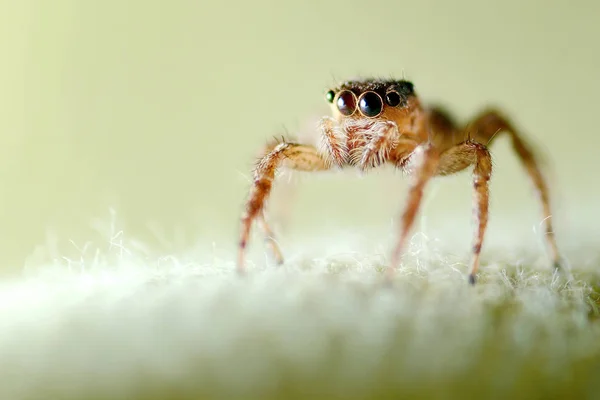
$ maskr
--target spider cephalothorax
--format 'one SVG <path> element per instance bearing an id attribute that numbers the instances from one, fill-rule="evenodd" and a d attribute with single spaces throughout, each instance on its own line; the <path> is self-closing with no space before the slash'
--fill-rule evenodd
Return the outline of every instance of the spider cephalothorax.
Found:
<path id="1" fill-rule="evenodd" d="M 400 234 L 392 255 L 388 275 L 393 272 L 398 263 L 420 205 L 424 188 L 433 176 L 453 174 L 473 165 L 474 210 L 477 224 L 472 251 L 473 255 L 469 272 L 469 282 L 474 283 L 488 218 L 489 190 L 488 182 L 491 176 L 492 164 L 488 147 L 500 131 L 510 135 L 513 147 L 539 193 L 543 208 L 546 238 L 556 268 L 560 267 L 560 257 L 552 228 L 548 189 L 532 150 L 512 124 L 496 110 L 486 110 L 464 126 L 458 126 L 442 109 L 422 107 L 410 81 L 366 79 L 345 82 L 335 88 L 326 91 L 325 98 L 331 104 L 332 116 L 323 117 L 319 124 L 320 146 L 285 141 L 269 146 L 255 168 L 254 179 L 243 218 L 237 271 L 243 272 L 245 251 L 252 223 L 257 218 L 278 263 L 283 263 L 282 254 L 265 219 L 264 207 L 271 190 L 276 170 L 281 167 L 305 171 L 327 170 L 335 166 L 340 168 L 355 167 L 364 170 L 388 163 L 404 170 L 414 177 L 400 222 Z"/>

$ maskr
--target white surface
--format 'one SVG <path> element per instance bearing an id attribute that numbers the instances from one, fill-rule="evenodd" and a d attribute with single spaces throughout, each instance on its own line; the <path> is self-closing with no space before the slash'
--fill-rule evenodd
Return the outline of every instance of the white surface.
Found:
<path id="1" fill-rule="evenodd" d="M 234 275 L 232 262 L 217 259 L 206 264 L 188 263 L 174 255 L 159 262 L 140 258 L 126 252 L 77 266 L 37 266 L 20 279 L 2 283 L 0 294 L 0 399 L 17 399 L 37 395 L 46 398 L 88 398 L 93 394 L 102 398 L 131 398 L 140 387 L 209 389 L 221 394 L 256 395 L 271 393 L 288 373 L 301 383 L 326 378 L 329 385 L 353 394 L 369 389 L 383 367 L 384 360 L 392 355 L 391 371 L 400 383 L 417 384 L 467 373 L 474 368 L 485 374 L 476 364 L 484 351 L 497 343 L 494 309 L 502 316 L 511 305 L 515 307 L 502 334 L 509 348 L 501 354 L 510 358 L 510 365 L 489 363 L 490 374 L 503 370 L 506 383 L 524 369 L 535 345 L 545 346 L 546 362 L 539 368 L 554 375 L 567 363 L 599 349 L 598 331 L 587 321 L 589 284 L 578 280 L 569 288 L 547 269 L 543 255 L 514 253 L 497 251 L 505 257 L 498 265 L 485 258 L 479 285 L 473 288 L 465 284 L 466 259 L 449 257 L 441 242 L 417 234 L 392 289 L 381 286 L 379 271 L 387 255 L 384 247 L 361 236 L 340 235 L 336 238 L 313 238 L 314 243 L 295 244 L 286 269 L 252 262 L 250 273 L 244 280 Z M 584 260 L 570 247 L 567 252 L 578 265 L 573 271 L 591 282 L 597 279 L 597 258 Z M 262 242 L 255 239 L 252 245 L 260 254 Z M 327 240 L 339 240 L 334 247 Z"/>

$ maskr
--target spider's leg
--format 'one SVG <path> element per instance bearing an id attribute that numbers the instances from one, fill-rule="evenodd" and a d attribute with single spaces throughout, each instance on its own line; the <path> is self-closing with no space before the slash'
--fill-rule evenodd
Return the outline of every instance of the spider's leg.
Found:
<path id="1" fill-rule="evenodd" d="M 283 264 L 283 256 L 279 246 L 276 241 L 275 236 L 273 231 L 269 225 L 264 214 L 264 210 L 260 211 L 258 218 L 265 237 L 265 243 L 269 246 L 277 264 L 279 265 Z"/>
<path id="2" fill-rule="evenodd" d="M 551 253 L 552 260 L 556 269 L 561 269 L 561 258 L 556 241 L 552 223 L 549 191 L 548 186 L 542 174 L 539 160 L 533 149 L 525 140 L 521 133 L 515 129 L 511 123 L 497 111 L 486 111 L 469 123 L 465 129 L 466 133 L 470 134 L 475 141 L 485 144 L 489 146 L 496 137 L 502 133 L 506 133 L 510 135 L 513 149 L 517 155 L 534 185 L 541 202 L 545 227 L 545 237 Z"/>
<path id="3" fill-rule="evenodd" d="M 492 162 L 490 154 L 486 146 L 472 141 L 468 141 L 450 148 L 441 154 L 440 161 L 436 173 L 438 175 L 448 175 L 461 171 L 470 165 L 474 165 L 473 173 L 474 201 L 473 208 L 476 227 L 473 245 L 471 266 L 469 272 L 469 283 L 475 284 L 475 277 L 479 267 L 480 257 L 484 236 L 488 221 L 489 203 L 489 182 L 492 171 Z"/>
<path id="4" fill-rule="evenodd" d="M 362 171 L 379 165 L 385 161 L 391 152 L 398 144 L 400 136 L 397 125 L 393 122 L 389 121 L 382 121 L 374 124 L 370 129 L 372 137 L 365 147 L 360 160 L 359 166 Z"/>
<path id="5" fill-rule="evenodd" d="M 346 138 L 346 134 L 343 129 L 334 118 L 326 116 L 320 118 L 317 127 L 317 143 L 314 143 L 321 154 L 330 167 L 335 166 L 343 168 L 349 158 Z M 280 228 L 285 228 L 289 219 L 292 206 L 296 196 L 297 184 L 296 178 L 283 182 L 278 187 L 279 194 L 277 203 L 272 205 L 276 207 L 270 211 L 271 216 L 276 218 Z M 308 144 L 313 144 L 313 137 L 304 136 L 304 140 L 300 138 L 299 141 L 292 140 L 292 142 Z"/>
<path id="6" fill-rule="evenodd" d="M 264 156 L 258 163 L 254 171 L 254 178 L 241 223 L 241 231 L 237 266 L 238 272 L 243 273 L 245 269 L 244 265 L 245 257 L 245 251 L 249 237 L 253 220 L 258 217 L 261 218 L 265 203 L 271 191 L 276 172 L 278 168 L 283 167 L 304 171 L 312 171 L 325 170 L 329 168 L 327 163 L 315 147 L 311 146 L 294 143 L 280 143 Z"/>
<path id="7" fill-rule="evenodd" d="M 321 153 L 325 155 L 328 163 L 332 163 L 340 167 L 344 166 L 348 161 L 348 149 L 346 141 L 346 137 L 342 129 L 334 118 L 328 117 L 323 117 L 320 121 L 318 129 L 320 133 L 320 147 Z"/>
<path id="8" fill-rule="evenodd" d="M 401 217 L 401 227 L 400 236 L 391 256 L 391 264 L 387 269 L 387 277 L 390 278 L 396 269 L 403 251 L 422 199 L 424 187 L 436 171 L 439 160 L 439 152 L 432 146 L 428 144 L 416 147 L 410 158 L 417 157 L 415 168 L 412 174 L 412 180 L 408 195 L 407 202 L 405 206 L 404 212 Z M 411 159 L 410 164 L 414 163 Z"/>

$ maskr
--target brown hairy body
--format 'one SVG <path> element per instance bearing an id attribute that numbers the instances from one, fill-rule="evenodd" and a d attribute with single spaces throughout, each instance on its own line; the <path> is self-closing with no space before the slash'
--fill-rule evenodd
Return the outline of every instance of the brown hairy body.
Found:
<path id="1" fill-rule="evenodd" d="M 391 277 L 399 262 L 421 203 L 423 192 L 429 180 L 436 175 L 451 175 L 471 166 L 473 171 L 474 214 L 476 222 L 469 275 L 469 283 L 474 284 L 488 220 L 489 206 L 489 182 L 492 172 L 492 162 L 488 148 L 501 133 L 509 135 L 515 152 L 531 179 L 541 200 L 545 227 L 545 236 L 555 268 L 560 268 L 560 257 L 553 232 L 548 187 L 543 177 L 534 153 L 521 134 L 508 120 L 495 110 L 486 110 L 464 126 L 459 126 L 442 110 L 423 106 L 414 91 L 412 83 L 405 81 L 367 79 L 358 81 L 349 81 L 327 92 L 326 98 L 331 103 L 332 117 L 322 117 L 319 127 L 321 145 L 316 147 L 312 145 L 283 141 L 269 146 L 255 168 L 253 182 L 242 219 L 237 266 L 239 272 L 244 273 L 245 253 L 253 221 L 258 219 L 265 235 L 265 239 L 278 263 L 283 264 L 283 256 L 265 219 L 264 208 L 271 191 L 276 172 L 280 167 L 304 171 L 323 171 L 334 167 L 343 168 L 353 167 L 364 171 L 388 163 L 405 171 L 412 178 L 407 200 L 400 218 L 399 237 L 391 255 L 390 264 L 387 269 L 387 277 Z"/>

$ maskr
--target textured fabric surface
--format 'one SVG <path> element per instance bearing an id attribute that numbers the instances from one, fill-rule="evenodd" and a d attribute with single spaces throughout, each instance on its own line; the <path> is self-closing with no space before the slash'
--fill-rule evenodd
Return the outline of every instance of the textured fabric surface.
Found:
<path id="1" fill-rule="evenodd" d="M 452 258 L 439 242 L 416 235 L 392 286 L 383 285 L 381 273 L 386 255 L 355 237 L 336 247 L 324 245 L 335 238 L 312 238 L 323 246 L 297 244 L 304 250 L 293 254 L 284 269 L 256 260 L 243 280 L 233 273 L 233 263 L 217 258 L 202 264 L 185 255 L 151 259 L 120 250 L 79 263 L 62 262 L 29 269 L 22 278 L 1 284 L 0 296 L 0 399 L 263 398 L 397 398 L 403 395 L 433 398 L 548 398 L 592 398 L 600 387 L 596 379 L 600 370 L 600 327 L 598 323 L 598 253 L 580 243 L 565 249 L 574 271 L 571 283 L 549 270 L 546 259 L 516 247 L 516 252 L 489 251 L 476 288 L 465 284 L 466 258 Z"/>

